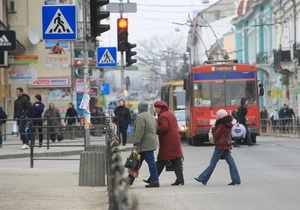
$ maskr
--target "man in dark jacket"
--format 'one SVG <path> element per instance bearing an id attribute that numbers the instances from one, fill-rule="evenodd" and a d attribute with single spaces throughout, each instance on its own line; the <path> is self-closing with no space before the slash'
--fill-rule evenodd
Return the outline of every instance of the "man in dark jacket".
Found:
<path id="1" fill-rule="evenodd" d="M 17 124 L 19 128 L 20 137 L 23 144 L 22 147 L 22 149 L 28 149 L 29 147 L 29 142 L 25 135 L 26 122 L 27 120 L 26 119 L 29 115 L 30 110 L 31 108 L 30 101 L 30 97 L 26 94 L 23 93 L 23 88 L 19 87 L 16 90 L 16 94 L 18 98 L 15 100 L 14 105 L 14 120 L 17 120 Z"/>
<path id="2" fill-rule="evenodd" d="M 242 98 L 241 101 L 241 105 L 238 109 L 238 115 L 237 122 L 245 126 L 246 130 L 246 137 L 248 145 L 248 146 L 252 146 L 253 144 L 251 138 L 251 131 L 246 122 L 246 117 L 248 109 L 248 99 L 246 98 Z"/>
<path id="3" fill-rule="evenodd" d="M 125 108 L 125 102 L 123 99 L 119 99 L 119 104 L 114 111 L 115 116 L 117 117 L 116 122 L 118 128 L 118 132 L 119 142 L 120 140 L 120 134 L 122 134 L 122 145 L 125 146 L 127 142 L 127 129 L 129 124 L 130 126 L 131 122 L 131 115 L 129 110 L 126 106 Z"/>

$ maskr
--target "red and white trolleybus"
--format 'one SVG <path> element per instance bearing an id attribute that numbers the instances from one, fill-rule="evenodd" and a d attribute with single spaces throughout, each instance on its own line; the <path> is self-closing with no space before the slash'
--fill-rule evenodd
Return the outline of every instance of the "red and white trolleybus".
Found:
<path id="1" fill-rule="evenodd" d="M 210 128 L 216 121 L 216 112 L 220 109 L 224 109 L 231 113 L 240 106 L 241 98 L 245 97 L 249 100 L 248 111 L 246 118 L 247 122 L 251 131 L 251 137 L 254 144 L 256 141 L 256 136 L 260 134 L 260 119 L 259 100 L 257 76 L 258 68 L 252 65 L 242 64 L 227 61 L 225 62 L 215 62 L 209 61 L 209 63 L 204 65 L 192 67 L 192 68 L 184 81 L 184 87 L 186 91 L 186 133 L 189 144 L 194 145 L 200 145 L 208 141 L 208 132 Z"/>

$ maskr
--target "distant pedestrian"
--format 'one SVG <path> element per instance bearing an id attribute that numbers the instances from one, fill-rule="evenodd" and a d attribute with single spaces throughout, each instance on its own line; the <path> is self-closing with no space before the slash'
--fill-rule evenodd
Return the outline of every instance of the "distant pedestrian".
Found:
<path id="1" fill-rule="evenodd" d="M 246 129 L 246 138 L 248 146 L 252 146 L 253 144 L 251 138 L 251 131 L 246 121 L 246 117 L 248 110 L 248 99 L 246 98 L 242 98 L 241 101 L 241 105 L 238 109 L 237 120 L 237 122 L 243 125 Z"/>
<path id="2" fill-rule="evenodd" d="M 283 134 L 284 133 L 286 132 L 286 127 L 288 120 L 288 105 L 286 104 L 285 103 L 281 109 L 280 109 L 278 114 L 279 116 L 279 122 L 280 130 Z"/>
<path id="3" fill-rule="evenodd" d="M 274 112 L 271 113 L 270 118 L 272 126 L 272 129 L 274 133 L 278 128 L 279 122 L 279 118 L 277 109 L 275 109 Z"/>
<path id="4" fill-rule="evenodd" d="M 154 156 L 154 152 L 157 148 L 156 121 L 152 115 L 148 111 L 148 102 L 143 101 L 138 104 L 138 110 L 139 114 L 137 115 L 136 120 L 133 126 L 134 145 L 133 149 L 137 149 L 141 157 L 140 161 L 141 166 L 144 160 L 147 162 L 150 174 L 150 178 L 147 181 L 148 185 L 144 186 L 148 188 L 151 187 L 159 187 L 158 173 L 156 165 Z M 128 174 L 128 176 L 123 178 L 123 181 L 128 185 L 132 185 L 135 179 L 135 178 L 132 174 Z"/>
<path id="5" fill-rule="evenodd" d="M 73 103 L 69 103 L 68 106 L 69 106 L 66 113 L 64 121 L 66 123 L 67 121 L 68 130 L 70 134 L 70 138 L 71 140 L 75 139 L 76 135 L 76 131 L 75 126 L 77 121 L 78 115 L 76 109 L 74 107 Z"/>
<path id="6" fill-rule="evenodd" d="M 104 132 L 105 125 L 106 121 L 106 116 L 101 106 L 98 110 L 99 120 L 100 125 L 99 130 L 99 134 L 101 137 Z"/>
<path id="7" fill-rule="evenodd" d="M 210 161 L 210 165 L 197 177 L 193 178 L 197 181 L 200 182 L 204 185 L 206 185 L 210 178 L 217 164 L 221 157 L 224 157 L 226 161 L 229 166 L 230 175 L 232 181 L 227 185 L 237 185 L 241 184 L 241 180 L 234 160 L 231 154 L 232 145 L 231 144 L 231 129 L 233 126 L 232 122 L 233 118 L 229 115 L 225 109 L 219 109 L 216 114 L 216 119 L 217 119 L 215 124 L 212 128 L 212 134 L 215 140 L 215 149 L 212 157 Z"/>
<path id="8" fill-rule="evenodd" d="M 286 126 L 285 130 L 288 131 L 289 131 L 289 127 L 292 132 L 294 124 L 293 122 L 295 121 L 292 119 L 296 118 L 296 116 L 293 109 L 288 106 L 287 107 L 287 119 Z"/>
<path id="9" fill-rule="evenodd" d="M 121 99 L 119 100 L 119 104 L 114 111 L 114 113 L 117 118 L 116 117 L 117 122 L 116 123 L 118 127 L 118 132 L 119 142 L 121 139 L 121 133 L 122 135 L 122 145 L 125 146 L 127 142 L 127 129 L 129 124 L 130 126 L 131 122 L 131 115 L 129 110 L 125 105 L 125 100 Z"/>
<path id="10" fill-rule="evenodd" d="M 260 112 L 261 124 L 262 132 L 266 132 L 267 130 L 268 116 L 268 112 L 266 108 L 267 107 L 263 107 L 263 108 Z"/>
<path id="11" fill-rule="evenodd" d="M 1 128 L 2 130 L 2 126 L 3 122 L 2 119 L 4 119 L 4 116 L 1 115 L 5 113 L 3 113 L 4 111 L 4 110 L 2 106 L 0 106 L 0 114 L 1 112 L 0 121 L 0 148 L 2 148 L 2 132 Z"/>
<path id="12" fill-rule="evenodd" d="M 50 136 L 50 140 L 51 138 L 52 142 L 55 142 L 58 133 L 58 129 L 61 124 L 61 116 L 59 110 L 55 108 L 55 106 L 52 102 L 51 104 L 50 102 L 49 107 L 45 112 L 43 118 L 47 120 L 47 126 L 52 126 L 54 127 L 49 127 L 48 129 Z"/>
<path id="13" fill-rule="evenodd" d="M 44 111 L 45 105 L 41 102 L 42 98 L 40 94 L 38 94 L 34 96 L 34 102 L 31 108 L 30 118 L 36 118 L 32 120 L 32 125 L 34 126 L 38 126 L 37 131 L 38 129 L 39 137 L 39 146 L 41 146 L 43 141 L 43 129 L 42 127 L 43 123 L 42 114 Z"/>
<path id="14" fill-rule="evenodd" d="M 93 129 L 91 129 L 91 135 L 94 136 L 98 136 L 100 133 L 100 117 L 99 112 L 97 107 L 95 107 L 92 109 L 91 116 L 91 122 L 93 126 Z"/>
<path id="15" fill-rule="evenodd" d="M 14 114 L 13 118 L 17 121 L 17 124 L 19 128 L 20 138 L 23 144 L 21 148 L 22 149 L 28 149 L 29 147 L 29 142 L 25 135 L 25 130 L 27 121 L 27 117 L 29 116 L 31 108 L 30 102 L 30 98 L 28 94 L 23 93 L 23 88 L 19 87 L 16 90 L 16 94 L 18 98 L 15 100 L 14 105 Z"/>

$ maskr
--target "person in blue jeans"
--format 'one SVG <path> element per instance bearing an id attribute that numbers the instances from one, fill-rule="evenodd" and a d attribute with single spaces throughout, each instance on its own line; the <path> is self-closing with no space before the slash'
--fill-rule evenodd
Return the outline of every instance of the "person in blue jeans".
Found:
<path id="1" fill-rule="evenodd" d="M 210 161 L 210 165 L 197 177 L 193 178 L 197 181 L 200 182 L 204 185 L 206 185 L 212 174 L 220 158 L 224 158 L 229 166 L 230 175 L 232 181 L 227 185 L 237 185 L 241 184 L 241 180 L 234 160 L 231 154 L 232 145 L 231 144 L 231 129 L 233 126 L 232 122 L 233 118 L 229 115 L 226 110 L 220 108 L 216 114 L 217 119 L 215 124 L 212 128 L 212 132 L 215 142 L 215 149 L 212 157 Z"/>
<path id="2" fill-rule="evenodd" d="M 145 159 L 146 163 L 147 162 L 150 174 L 149 180 L 152 180 L 144 187 L 150 188 L 155 187 L 159 187 L 158 171 L 156 165 L 154 154 L 154 152 L 158 147 L 157 143 L 156 128 L 156 121 L 154 117 L 148 112 L 148 102 L 143 101 L 138 104 L 138 109 L 139 113 L 137 116 L 132 129 L 133 131 L 134 146 L 133 149 L 137 149 L 140 155 L 140 167 Z M 123 177 L 123 181 L 128 185 L 132 185 L 135 179 L 134 172 L 133 174 L 129 169 L 129 173 L 127 177 Z"/>

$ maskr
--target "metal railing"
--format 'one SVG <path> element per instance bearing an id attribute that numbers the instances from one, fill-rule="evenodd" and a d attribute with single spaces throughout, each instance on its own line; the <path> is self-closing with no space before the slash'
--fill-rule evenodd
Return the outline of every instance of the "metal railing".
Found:
<path id="1" fill-rule="evenodd" d="M 108 121 L 106 127 L 106 131 L 107 159 L 107 178 L 109 197 L 109 209 L 114 210 L 137 209 L 137 203 L 135 197 L 128 198 L 126 190 L 122 182 L 122 176 L 124 172 L 124 169 L 119 149 L 119 140 L 114 129 Z"/>
<path id="2" fill-rule="evenodd" d="M 293 136 L 300 137 L 300 119 L 298 118 L 279 118 L 278 120 L 270 119 L 261 119 L 261 133 L 264 134 L 279 136 Z"/>

